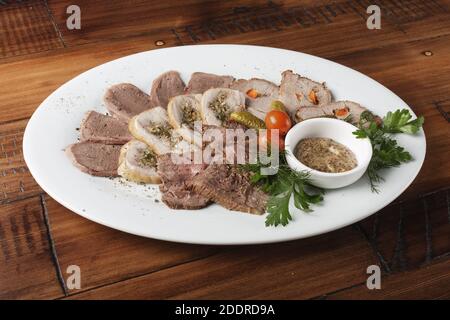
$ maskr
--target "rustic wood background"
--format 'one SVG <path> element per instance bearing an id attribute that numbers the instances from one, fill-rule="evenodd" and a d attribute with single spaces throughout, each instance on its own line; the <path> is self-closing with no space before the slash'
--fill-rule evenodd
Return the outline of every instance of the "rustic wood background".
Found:
<path id="1" fill-rule="evenodd" d="M 81 9 L 81 30 L 68 30 L 66 26 L 66 9 L 73 1 L 24 1 L 0 0 L 0 299 L 168 298 L 257 299 L 262 298 L 293 299 L 335 299 L 450 298 L 450 215 L 449 211 L 450 159 L 449 113 L 450 109 L 450 0 L 359 0 L 337 1 L 298 0 L 268 1 L 207 1 L 185 0 L 161 1 L 74 1 Z M 89 68 L 128 54 L 163 47 L 206 43 L 234 43 L 264 45 L 300 51 L 331 59 L 367 74 L 396 92 L 418 113 L 426 117 L 427 155 L 424 166 L 414 183 L 397 201 L 368 219 L 338 231 L 308 239 L 271 245 L 222 247 L 178 244 L 137 237 L 107 228 L 86 220 L 64 208 L 44 193 L 32 178 L 22 158 L 22 135 L 28 119 L 39 104 L 61 84 Z M 365 285 L 367 267 L 372 264 L 380 265 L 383 273 L 381 290 L 368 290 Z M 382 8 L 382 30 L 366 29 L 366 7 L 376 3 Z M 82 273 L 82 290 L 69 290 L 66 285 L 67 267 L 73 264 L 80 266 Z"/>

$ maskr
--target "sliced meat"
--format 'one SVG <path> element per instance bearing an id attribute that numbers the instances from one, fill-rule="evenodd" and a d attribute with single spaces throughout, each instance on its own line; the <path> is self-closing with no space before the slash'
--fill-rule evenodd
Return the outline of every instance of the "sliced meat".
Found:
<path id="1" fill-rule="evenodd" d="M 186 88 L 186 92 L 190 94 L 202 94 L 207 90 L 213 88 L 228 88 L 235 79 L 231 76 L 226 76 L 200 72 L 196 72 L 192 74 L 188 84 Z"/>
<path id="2" fill-rule="evenodd" d="M 180 164 L 173 162 L 171 154 L 166 154 L 158 157 L 157 168 L 157 172 L 161 179 L 160 191 L 162 192 L 162 201 L 171 208 L 176 209 L 199 209 L 205 207 L 210 203 L 210 199 L 195 192 L 190 185 L 187 184 L 192 178 L 205 169 L 206 165 L 204 164 L 196 164 L 191 162 Z"/>
<path id="3" fill-rule="evenodd" d="M 150 183 L 157 184 L 161 182 L 160 177 L 156 174 L 157 156 L 144 142 L 136 140 L 132 140 L 124 145 L 121 149 L 119 160 L 118 174 L 128 180 L 140 183 Z"/>
<path id="4" fill-rule="evenodd" d="M 170 184 L 166 184 L 160 185 L 160 190 L 162 194 L 161 199 L 167 206 L 173 209 L 179 209 L 194 210 L 203 208 L 207 206 L 210 202 L 209 198 L 207 198 L 201 195 L 196 193 L 189 188 L 187 188 L 183 185 Z"/>
<path id="5" fill-rule="evenodd" d="M 80 141 L 84 141 L 99 142 L 107 144 L 125 144 L 133 138 L 129 132 L 127 124 L 113 117 L 99 113 L 95 111 L 88 111 L 85 116 L 80 126 Z"/>
<path id="6" fill-rule="evenodd" d="M 172 126 L 177 133 L 190 143 L 195 143 L 202 140 L 195 127 L 196 123 L 201 125 L 201 94 L 190 95 L 189 93 L 185 95 L 177 96 L 171 99 L 168 105 L 167 110 L 169 121 Z"/>
<path id="7" fill-rule="evenodd" d="M 80 142 L 68 146 L 65 151 L 75 166 L 84 172 L 94 176 L 109 177 L 114 177 L 118 175 L 117 171 L 118 167 L 121 145 L 107 145 L 102 143 L 88 142 Z"/>
<path id="8" fill-rule="evenodd" d="M 238 90 L 244 94 L 245 94 L 246 100 L 247 110 L 259 118 L 264 120 L 266 113 L 270 110 L 270 106 L 272 101 L 277 99 L 278 95 L 279 87 L 273 83 L 263 79 L 253 78 L 249 80 L 241 79 L 236 81 L 229 87 L 232 89 Z"/>
<path id="9" fill-rule="evenodd" d="M 350 101 L 339 101 L 316 107 L 300 107 L 296 113 L 295 120 L 298 122 L 309 119 L 319 117 L 330 117 L 339 119 L 347 121 L 351 123 L 356 126 L 358 125 L 361 117 L 362 113 L 369 110 L 357 103 Z M 381 119 L 377 116 L 375 116 L 375 121 L 381 122 Z"/>
<path id="10" fill-rule="evenodd" d="M 301 121 L 313 118 L 322 117 L 326 116 L 322 108 L 318 107 L 300 107 L 296 113 L 295 115 L 295 119 L 297 122 L 301 122 Z"/>
<path id="11" fill-rule="evenodd" d="M 203 95 L 201 102 L 201 113 L 204 124 L 218 126 L 223 126 L 227 121 L 231 112 L 237 111 L 241 111 L 245 109 L 245 95 L 237 90 L 222 88 L 208 89 Z"/>
<path id="12" fill-rule="evenodd" d="M 125 122 L 127 122 L 134 116 L 152 107 L 150 100 L 150 96 L 145 93 L 135 86 L 128 83 L 122 83 L 111 86 L 106 92 L 104 96 L 104 100 L 107 110 L 115 117 Z"/>
<path id="13" fill-rule="evenodd" d="M 185 89 L 185 85 L 180 75 L 177 71 L 169 71 L 164 73 L 159 76 L 153 81 L 151 90 L 150 94 L 151 98 L 151 102 L 153 107 L 160 106 L 166 108 L 168 103 L 171 98 L 183 94 Z"/>
<path id="14" fill-rule="evenodd" d="M 366 108 L 355 102 L 349 101 L 339 101 L 330 103 L 321 107 L 326 115 L 335 117 L 339 119 L 345 120 L 355 125 L 358 125 L 361 117 L 361 114 L 366 111 L 370 111 Z M 375 116 L 375 121 L 381 123 L 381 119 L 377 116 Z"/>
<path id="15" fill-rule="evenodd" d="M 294 73 L 290 70 L 287 70 L 282 73 L 282 78 L 279 93 L 279 98 L 285 105 L 293 118 L 299 107 L 306 107 L 319 106 L 330 103 L 332 98 L 331 92 L 326 87 L 323 83 L 319 83 Z"/>
<path id="16" fill-rule="evenodd" d="M 189 151 L 193 151 L 194 146 L 182 138 L 173 128 L 170 124 L 169 121 L 167 110 L 161 107 L 155 107 L 150 110 L 148 110 L 132 118 L 129 123 L 129 129 L 131 133 L 136 139 L 145 142 L 157 155 L 172 152 L 183 153 Z"/>
<path id="17" fill-rule="evenodd" d="M 265 213 L 266 204 L 269 196 L 256 186 L 250 182 L 250 173 L 239 170 L 236 166 L 213 164 L 193 178 L 190 183 L 195 191 L 202 196 L 209 198 L 213 201 L 230 210 L 234 210 L 244 212 L 256 214 L 261 214 Z"/>

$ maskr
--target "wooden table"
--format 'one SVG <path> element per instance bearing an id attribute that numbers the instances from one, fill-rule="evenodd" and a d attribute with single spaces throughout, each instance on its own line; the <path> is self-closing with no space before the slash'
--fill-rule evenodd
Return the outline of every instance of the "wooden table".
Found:
<path id="1" fill-rule="evenodd" d="M 143 298 L 147 299 L 186 298 L 237 299 L 335 299 L 450 298 L 450 216 L 449 212 L 450 160 L 449 110 L 450 104 L 450 0 L 359 0 L 339 1 L 295 0 L 273 1 L 204 1 L 186 0 L 164 1 L 75 1 L 81 9 L 81 30 L 68 30 L 66 9 L 73 1 L 24 1 L 2 0 L 0 7 L 0 299 L 64 299 Z M 23 160 L 21 147 L 23 131 L 30 116 L 43 99 L 67 80 L 94 66 L 132 53 L 164 47 L 206 43 L 233 43 L 263 45 L 296 50 L 328 58 L 365 73 L 393 90 L 418 113 L 426 117 L 427 155 L 422 171 L 412 185 L 397 201 L 368 219 L 337 231 L 308 239 L 271 245 L 221 247 L 179 244 L 137 237 L 98 225 L 67 210 L 44 193 L 32 178 Z M 372 3 L 381 6 L 381 30 L 369 30 L 366 26 L 366 7 Z M 382 269 L 382 290 L 367 290 L 367 266 L 377 264 Z M 69 264 L 81 267 L 81 289 L 68 289 L 67 282 Z"/>

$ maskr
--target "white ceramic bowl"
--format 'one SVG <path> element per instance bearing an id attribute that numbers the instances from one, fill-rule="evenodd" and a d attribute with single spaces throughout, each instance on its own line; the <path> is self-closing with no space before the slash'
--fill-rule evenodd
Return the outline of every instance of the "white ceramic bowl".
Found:
<path id="1" fill-rule="evenodd" d="M 312 184 L 322 188 L 333 189 L 347 186 L 357 181 L 366 171 L 372 155 L 372 147 L 369 139 L 358 139 L 352 133 L 358 128 L 344 121 L 330 118 L 315 118 L 300 122 L 291 129 L 286 136 L 285 141 L 286 158 L 289 165 L 293 170 L 301 171 L 306 170 L 310 172 Z M 305 138 L 313 138 L 315 137 L 330 138 L 346 146 L 354 153 L 357 160 L 357 166 L 353 169 L 345 172 L 337 173 L 327 173 L 312 169 L 300 162 L 294 155 L 294 150 L 299 141 Z"/>

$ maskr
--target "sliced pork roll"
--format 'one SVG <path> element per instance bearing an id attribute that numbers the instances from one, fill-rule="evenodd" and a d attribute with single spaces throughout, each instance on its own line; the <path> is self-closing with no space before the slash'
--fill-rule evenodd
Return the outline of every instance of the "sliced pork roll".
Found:
<path id="1" fill-rule="evenodd" d="M 316 107 L 300 107 L 296 113 L 295 118 L 297 122 L 305 120 L 312 118 L 321 117 L 331 117 L 347 121 L 357 126 L 361 118 L 361 114 L 366 111 L 370 111 L 368 109 L 355 102 L 349 101 L 339 101 Z M 375 120 L 378 122 L 382 120 L 377 116 L 375 116 Z"/>
<path id="2" fill-rule="evenodd" d="M 239 91 L 225 88 L 216 88 L 214 89 L 209 89 L 203 94 L 201 102 L 201 112 L 203 123 L 207 125 L 224 126 L 228 120 L 230 113 L 236 111 L 241 111 L 245 109 L 245 95 Z"/>
<path id="3" fill-rule="evenodd" d="M 162 182 L 156 171 L 157 161 L 157 154 L 152 150 L 143 142 L 136 140 L 131 140 L 121 148 L 119 160 L 118 174 L 128 180 L 140 183 L 151 183 L 156 184 Z"/>
<path id="4" fill-rule="evenodd" d="M 235 79 L 231 76 L 226 76 L 200 72 L 195 72 L 192 74 L 186 89 L 186 93 L 193 94 L 202 94 L 207 90 L 213 88 L 228 88 Z"/>
<path id="5" fill-rule="evenodd" d="M 270 111 L 270 106 L 272 101 L 277 99 L 278 95 L 279 87 L 273 83 L 263 79 L 253 78 L 249 80 L 242 79 L 235 81 L 229 88 L 237 90 L 245 94 L 246 100 L 247 110 L 259 118 L 264 120 L 267 112 Z"/>
<path id="6" fill-rule="evenodd" d="M 323 83 L 319 83 L 294 73 L 290 70 L 287 70 L 282 73 L 282 78 L 279 93 L 279 98 L 285 105 L 292 117 L 294 117 L 299 107 L 309 107 L 325 105 L 331 102 L 332 98 L 331 92 L 326 87 Z"/>
<path id="7" fill-rule="evenodd" d="M 170 124 L 166 109 L 160 107 L 156 107 L 149 110 L 145 111 L 131 119 L 129 125 L 129 129 L 132 135 L 137 139 L 146 143 L 155 153 L 159 155 L 171 152 L 182 153 L 192 151 L 193 146 L 182 138 L 173 128 Z"/>
<path id="8" fill-rule="evenodd" d="M 166 108 L 169 101 L 172 97 L 183 94 L 185 89 L 185 85 L 180 75 L 177 71 L 169 71 L 164 73 L 159 76 L 153 81 L 151 91 L 150 93 L 152 106 L 160 106 Z"/>
<path id="9" fill-rule="evenodd" d="M 201 134 L 194 131 L 194 125 L 196 121 L 201 122 L 201 102 L 202 94 L 197 94 L 195 95 L 187 95 L 177 96 L 171 99 L 167 109 L 169 121 L 172 126 L 178 134 L 182 136 L 185 140 L 191 143 L 197 142 L 201 147 Z"/>
<path id="10" fill-rule="evenodd" d="M 132 84 L 126 83 L 122 83 L 111 86 L 106 92 L 104 96 L 104 102 L 108 111 L 115 117 L 125 122 L 127 122 L 134 116 L 152 107 L 149 94 L 148 95 Z"/>

